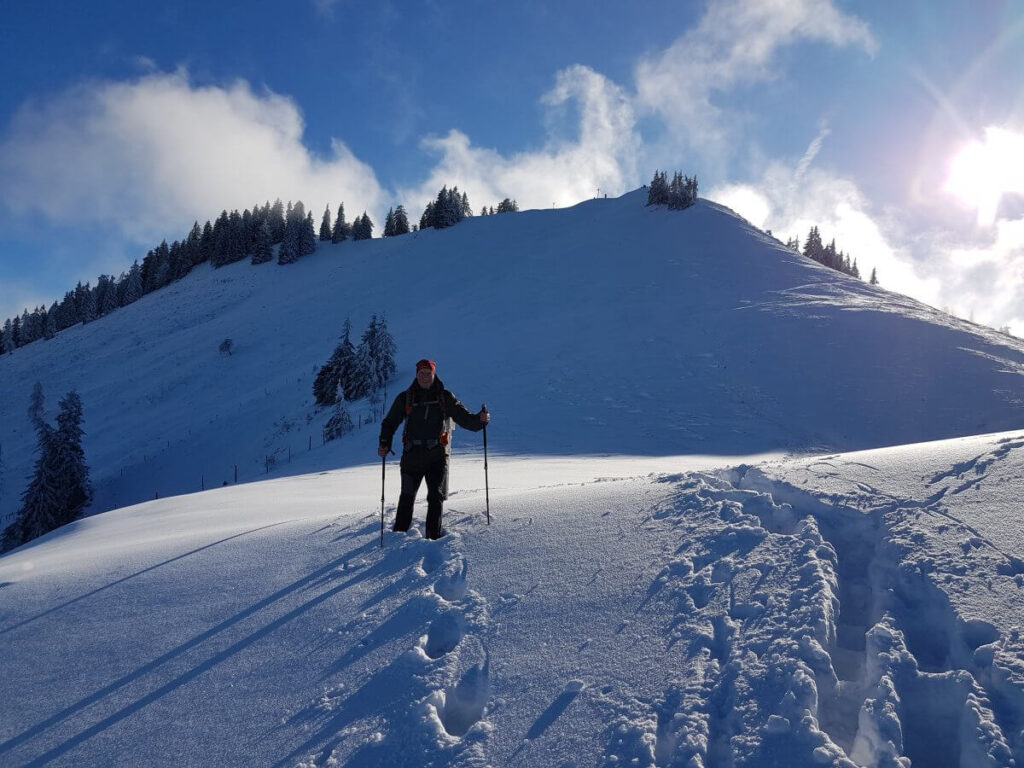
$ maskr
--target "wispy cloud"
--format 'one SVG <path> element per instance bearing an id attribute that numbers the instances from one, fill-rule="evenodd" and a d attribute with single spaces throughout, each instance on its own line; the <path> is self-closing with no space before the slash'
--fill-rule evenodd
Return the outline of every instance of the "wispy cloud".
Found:
<path id="1" fill-rule="evenodd" d="M 877 43 L 866 24 L 858 18 L 840 12 L 830 0 L 721 0 L 710 3 L 702 19 L 664 51 L 640 60 L 635 70 L 638 109 L 661 117 L 668 132 L 668 142 L 680 148 L 694 148 L 720 156 L 732 152 L 731 144 L 743 124 L 736 114 L 728 117 L 714 101 L 715 94 L 724 93 L 738 86 L 760 82 L 777 77 L 774 62 L 778 50 L 805 41 L 819 41 L 836 46 L 857 46 L 872 54 L 877 48 Z"/>
<path id="2" fill-rule="evenodd" d="M 330 157 L 316 157 L 303 145 L 303 117 L 292 99 L 267 91 L 257 92 L 242 80 L 225 86 L 195 86 L 184 70 L 173 73 L 151 74 L 130 82 L 87 82 L 44 102 L 27 104 L 17 113 L 0 148 L 0 201 L 14 213 L 41 213 L 57 224 L 110 225 L 135 242 L 157 241 L 171 232 L 182 231 L 194 221 L 215 217 L 221 209 L 242 208 L 273 199 L 303 199 L 309 206 L 347 201 L 376 210 L 384 199 L 373 170 L 355 157 L 341 141 L 334 141 Z"/>

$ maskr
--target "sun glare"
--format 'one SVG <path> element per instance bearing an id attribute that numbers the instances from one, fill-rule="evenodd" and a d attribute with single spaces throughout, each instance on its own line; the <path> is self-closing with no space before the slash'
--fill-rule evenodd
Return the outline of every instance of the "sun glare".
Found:
<path id="1" fill-rule="evenodd" d="M 991 226 L 995 222 L 1001 197 L 1009 193 L 1024 193 L 1024 135 L 996 127 L 990 127 L 985 130 L 985 141 L 972 141 L 954 157 L 944 189 L 960 198 L 965 204 L 976 209 L 978 224 L 982 226 Z"/>

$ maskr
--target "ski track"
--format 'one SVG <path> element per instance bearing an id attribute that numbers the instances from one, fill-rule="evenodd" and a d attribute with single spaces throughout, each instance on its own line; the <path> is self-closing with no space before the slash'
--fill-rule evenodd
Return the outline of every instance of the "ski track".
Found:
<path id="1" fill-rule="evenodd" d="M 449 533 L 436 542 L 424 539 L 414 530 L 406 534 L 396 534 L 379 556 L 405 563 L 394 583 L 399 587 L 397 604 L 368 618 L 351 621 L 348 629 L 358 629 L 364 636 L 341 658 L 340 667 L 357 659 L 390 622 L 406 621 L 395 617 L 413 615 L 423 632 L 407 650 L 355 691 L 342 686 L 326 688 L 322 697 L 291 718 L 289 724 L 312 734 L 305 743 L 277 765 L 304 768 L 335 765 L 382 766 L 407 765 L 485 767 L 485 749 L 492 726 L 485 720 L 490 689 L 490 657 L 478 634 L 488 623 L 487 601 L 468 587 L 468 566 L 460 533 Z"/>

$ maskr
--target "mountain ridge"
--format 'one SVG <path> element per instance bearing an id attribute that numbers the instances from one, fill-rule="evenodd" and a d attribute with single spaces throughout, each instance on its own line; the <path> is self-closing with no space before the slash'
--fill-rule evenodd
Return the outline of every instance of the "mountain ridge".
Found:
<path id="1" fill-rule="evenodd" d="M 399 375 L 388 396 L 411 379 L 411 363 L 424 355 L 439 360 L 439 374 L 472 409 L 485 400 L 494 415 L 492 450 L 560 454 L 750 454 L 771 451 L 851 450 L 1006 430 L 1020 426 L 1016 403 L 1024 401 L 1024 344 L 820 266 L 786 248 L 721 205 L 702 200 L 683 212 L 645 205 L 643 189 L 616 198 L 585 201 L 571 208 L 469 218 L 452 228 L 355 243 L 321 244 L 318 252 L 286 267 L 238 263 L 219 269 L 203 268 L 135 304 L 0 359 L 0 423 L 5 424 L 2 514 L 11 515 L 30 465 L 35 440 L 25 412 L 32 383 L 41 379 L 50 405 L 72 387 L 84 398 L 87 457 L 97 492 L 93 511 L 230 482 L 266 478 L 269 455 L 277 462 L 270 476 L 372 461 L 377 426 L 373 424 L 323 448 L 319 432 L 328 413 L 314 409 L 311 392 L 314 370 L 328 358 L 347 316 L 357 335 L 373 313 L 385 313 L 398 346 Z M 351 407 L 354 422 L 369 418 L 380 406 L 363 403 Z M 455 450 L 478 451 L 476 442 L 456 435 Z M 235 354 L 221 357 L 217 348 L 224 337 L 233 339 Z"/>

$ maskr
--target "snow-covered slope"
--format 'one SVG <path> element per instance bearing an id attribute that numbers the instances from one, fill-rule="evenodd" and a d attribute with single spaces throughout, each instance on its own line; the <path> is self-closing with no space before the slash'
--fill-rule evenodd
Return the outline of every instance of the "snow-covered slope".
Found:
<path id="1" fill-rule="evenodd" d="M 490 439 L 496 451 L 541 454 L 745 454 L 775 450 L 849 450 L 1009 429 L 1022 426 L 1024 346 L 1020 341 L 953 319 L 904 297 L 853 280 L 792 254 L 725 209 L 704 201 L 681 213 L 646 207 L 643 190 L 612 200 L 592 200 L 570 209 L 473 218 L 447 230 L 330 246 L 291 266 L 240 264 L 219 270 L 203 267 L 187 279 L 100 320 L 0 358 L 0 443 L 3 447 L 1 515 L 12 514 L 31 467 L 34 438 L 26 412 L 33 382 L 43 382 L 52 409 L 65 391 L 76 387 L 84 400 L 87 457 L 97 489 L 95 511 L 233 482 L 236 464 L 240 482 L 265 478 L 268 455 L 276 457 L 278 475 L 357 464 L 374 458 L 375 425 L 324 448 L 319 437 L 326 414 L 313 412 L 311 390 L 315 369 L 329 357 L 347 315 L 358 335 L 375 312 L 385 311 L 398 345 L 399 388 L 412 378 L 412 362 L 425 355 L 437 360 L 441 377 L 474 410 L 485 400 L 495 417 Z M 477 450 L 479 439 L 456 436 L 456 451 Z M 217 349 L 225 337 L 234 340 L 235 354 L 221 357 Z M 352 414 L 357 421 L 372 409 L 366 404 Z"/>
<path id="2" fill-rule="evenodd" d="M 1022 343 L 809 263 L 708 201 L 682 212 L 646 208 L 640 192 L 569 209 L 472 219 L 449 230 L 324 248 L 296 265 L 206 269 L 114 315 L 0 359 L 1 513 L 12 514 L 32 461 L 33 437 L 26 412 L 33 381 L 43 381 L 51 405 L 72 386 L 83 396 L 87 458 L 98 490 L 93 514 L 0 558 L 0 765 L 551 766 L 743 767 L 873 766 L 987 768 L 1024 765 L 1024 546 L 1019 517 L 1024 478 Z M 437 359 L 441 376 L 471 409 L 485 399 L 494 417 L 489 429 L 491 526 L 487 522 L 479 436 L 456 433 L 446 538 L 427 543 L 417 531 L 380 537 L 380 464 L 375 460 L 376 423 L 323 447 L 310 384 L 349 314 L 357 331 L 382 310 L 399 345 L 400 388 L 421 355 Z M 386 486 L 389 523 L 399 488 L 393 461 Z M 217 354 L 224 337 L 235 341 L 232 357 Z M 362 402 L 352 414 L 365 419 L 377 405 Z"/>
<path id="3" fill-rule="evenodd" d="M 1018 514 L 1024 475 L 1024 434 L 1019 432 L 849 454 L 714 466 L 688 458 L 506 457 L 490 460 L 492 525 L 485 524 L 482 462 L 465 456 L 456 461 L 444 540 L 388 532 L 379 549 L 379 468 L 367 467 L 268 481 L 153 502 L 86 518 L 0 559 L 0 765 L 311 766 L 418 768 L 425 766 L 719 766 L 810 768 L 820 766 L 1006 767 L 1024 760 L 1024 543 Z"/>

